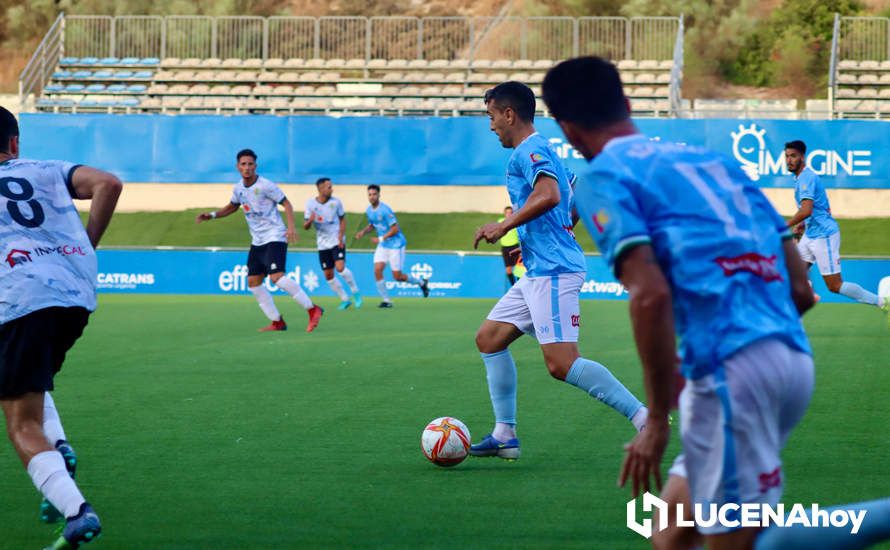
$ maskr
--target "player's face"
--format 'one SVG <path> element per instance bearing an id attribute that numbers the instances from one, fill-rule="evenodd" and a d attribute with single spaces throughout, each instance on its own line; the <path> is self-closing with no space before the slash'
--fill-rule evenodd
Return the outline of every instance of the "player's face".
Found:
<path id="1" fill-rule="evenodd" d="M 318 186 L 319 195 L 327 199 L 332 196 L 332 182 L 328 180 L 324 182 Z"/>
<path id="2" fill-rule="evenodd" d="M 796 174 L 802 169 L 803 165 L 803 156 L 800 152 L 795 149 L 789 148 L 785 150 L 786 164 L 789 171 Z"/>
<path id="3" fill-rule="evenodd" d="M 509 216 L 513 214 L 513 209 L 509 207 L 507 207 L 506 209 L 505 207 L 504 214 L 505 216 Z"/>
<path id="4" fill-rule="evenodd" d="M 503 147 L 508 148 L 513 147 L 512 141 L 509 137 L 509 130 L 510 128 L 507 114 L 507 109 L 501 110 L 496 106 L 494 101 L 489 101 L 486 105 L 488 114 L 490 121 L 490 129 L 497 135 L 499 140 Z"/>
<path id="5" fill-rule="evenodd" d="M 243 179 L 248 180 L 252 179 L 256 174 L 256 163 L 253 157 L 246 155 L 238 158 L 237 168 Z"/>
<path id="6" fill-rule="evenodd" d="M 376 207 L 379 202 L 379 192 L 375 189 L 368 189 L 368 198 L 371 205 Z"/>

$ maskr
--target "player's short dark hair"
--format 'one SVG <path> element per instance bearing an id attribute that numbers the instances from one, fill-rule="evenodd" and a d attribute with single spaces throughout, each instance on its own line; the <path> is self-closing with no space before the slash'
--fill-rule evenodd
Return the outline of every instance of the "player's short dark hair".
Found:
<path id="1" fill-rule="evenodd" d="M 254 151 L 250 149 L 242 149 L 237 153 L 236 160 L 238 162 L 240 162 L 240 159 L 245 156 L 251 156 L 255 162 L 258 157 Z"/>
<path id="2" fill-rule="evenodd" d="M 0 152 L 4 153 L 8 153 L 7 147 L 11 138 L 19 136 L 19 127 L 15 116 L 9 111 L 1 106 L 0 107 Z"/>
<path id="3" fill-rule="evenodd" d="M 321 177 L 317 179 L 316 183 L 315 183 L 317 187 L 321 185 L 325 182 L 327 181 L 331 181 L 332 180 L 328 177 Z"/>
<path id="4" fill-rule="evenodd" d="M 379 194 L 380 190 L 380 186 L 376 184 L 371 184 L 367 186 L 367 190 L 369 191 L 372 190 L 376 190 Z"/>
<path id="5" fill-rule="evenodd" d="M 805 155 L 807 150 L 806 145 L 802 140 L 794 140 L 785 143 L 784 148 L 787 149 L 793 149 L 797 151 L 802 155 Z"/>
<path id="6" fill-rule="evenodd" d="M 547 72 L 542 85 L 542 95 L 547 108 L 555 119 L 574 123 L 588 129 L 598 128 L 628 119 L 630 115 L 618 70 L 612 63 L 602 58 L 593 56 L 587 56 L 570 59 L 559 63 Z"/>
<path id="7" fill-rule="evenodd" d="M 504 109 L 508 107 L 513 109 L 521 120 L 527 122 L 533 122 L 536 105 L 534 93 L 527 85 L 516 81 L 506 81 L 486 91 L 484 95 L 484 99 L 485 105 L 493 101 L 499 108 Z"/>

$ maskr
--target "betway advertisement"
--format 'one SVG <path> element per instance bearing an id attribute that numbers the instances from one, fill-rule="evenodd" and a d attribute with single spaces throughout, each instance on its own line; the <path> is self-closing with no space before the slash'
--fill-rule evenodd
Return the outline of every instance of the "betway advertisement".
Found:
<path id="1" fill-rule="evenodd" d="M 247 294 L 247 251 L 189 250 L 112 250 L 100 249 L 98 253 L 99 267 L 97 286 L 100 292 L 111 293 L 223 294 Z M 430 280 L 431 298 L 499 298 L 509 289 L 500 255 L 457 253 L 412 253 L 408 251 L 403 269 L 407 273 Z M 334 296 L 319 266 L 317 252 L 295 251 L 287 253 L 286 275 L 299 283 L 309 295 Z M 586 256 L 588 269 L 580 298 L 615 300 L 627 299 L 627 292 L 609 271 L 599 255 Z M 854 281 L 875 292 L 882 277 L 890 275 L 890 260 L 870 260 L 852 259 L 843 261 L 844 280 Z M 347 265 L 354 275 L 363 296 L 373 299 L 376 293 L 373 271 L 373 254 L 369 252 L 347 252 Z M 417 286 L 392 280 L 388 267 L 385 272 L 386 283 L 391 297 L 418 297 L 422 294 Z M 841 302 L 849 300 L 829 293 L 818 276 L 813 282 L 816 290 L 826 302 Z M 271 292 L 281 292 L 267 279 L 265 283 Z"/>

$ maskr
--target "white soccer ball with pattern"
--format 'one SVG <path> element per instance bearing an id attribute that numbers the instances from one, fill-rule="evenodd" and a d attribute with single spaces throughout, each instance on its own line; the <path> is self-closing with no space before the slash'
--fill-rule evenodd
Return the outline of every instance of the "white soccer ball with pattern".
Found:
<path id="1" fill-rule="evenodd" d="M 471 444 L 471 435 L 465 424 L 453 417 L 441 417 L 430 421 L 423 431 L 421 441 L 421 447 L 424 454 L 429 461 L 441 467 L 450 467 L 458 464 L 466 458 Z"/>

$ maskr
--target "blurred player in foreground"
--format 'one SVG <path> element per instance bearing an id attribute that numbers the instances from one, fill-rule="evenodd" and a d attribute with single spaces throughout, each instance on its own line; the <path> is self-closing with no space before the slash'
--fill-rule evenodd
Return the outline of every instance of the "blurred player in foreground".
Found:
<path id="1" fill-rule="evenodd" d="M 345 212 L 342 202 L 334 196 L 331 179 L 324 177 L 318 179 L 316 183 L 318 195 L 307 200 L 304 215 L 303 229 L 307 230 L 314 225 L 317 233 L 317 244 L 320 264 L 329 286 L 341 300 L 339 310 L 346 310 L 354 301 L 356 309 L 362 306 L 362 300 L 352 272 L 346 267 Z M 335 269 L 346 282 L 352 292 L 352 300 L 334 274 Z"/>
<path id="2" fill-rule="evenodd" d="M 575 201 L 579 213 L 610 267 L 629 291 L 631 320 L 647 389 L 649 416 L 645 429 L 628 445 L 618 483 L 632 482 L 633 494 L 661 487 L 660 463 L 669 438 L 668 412 L 673 394 L 677 335 L 681 345 L 682 371 L 687 381 L 680 397 L 682 452 L 662 498 L 670 504 L 737 504 L 779 504 L 784 482 L 780 452 L 791 432 L 806 412 L 813 391 L 814 369 L 809 344 L 799 316 L 813 306 L 813 295 L 786 222 L 735 163 L 705 149 L 651 141 L 636 131 L 616 67 L 602 58 L 584 57 L 562 62 L 548 72 L 543 84 L 544 100 L 570 142 L 590 163 L 576 188 Z M 847 548 L 890 536 L 890 499 L 848 506 L 868 513 L 858 534 L 852 535 L 849 528 L 807 529 L 800 526 L 764 530 L 720 524 L 699 528 L 708 548 Z M 658 547 L 681 547 L 694 543 L 695 534 L 679 528 L 667 508 L 673 528 L 656 534 L 652 541 Z"/>
<path id="3" fill-rule="evenodd" d="M 97 259 L 95 249 L 113 214 L 122 186 L 115 176 L 92 168 L 59 161 L 36 161 L 19 159 L 19 129 L 15 116 L 0 106 L 0 219 L 7 264 L 0 272 L 0 402 L 6 419 L 7 433 L 28 473 L 45 500 L 41 507 L 41 519 L 49 523 L 65 518 L 66 524 L 53 548 L 75 548 L 96 538 L 101 532 L 100 520 L 73 480 L 77 458 L 68 443 L 50 393 L 54 388 L 54 377 L 61 368 L 67 352 L 81 335 L 96 304 Z M 73 199 L 91 199 L 88 224 L 85 229 L 73 203 Z"/>
<path id="4" fill-rule="evenodd" d="M 511 80 L 490 89 L 484 96 L 491 127 L 504 148 L 514 149 L 507 166 L 507 189 L 516 211 L 501 222 L 486 224 L 475 233 L 474 248 L 482 239 L 492 244 L 516 227 L 527 273 L 499 300 L 477 331 L 476 344 L 484 362 L 495 419 L 495 428 L 479 442 L 471 446 L 470 454 L 474 456 L 496 456 L 507 459 L 519 459 L 520 442 L 516 435 L 517 372 L 508 346 L 523 334 L 534 336 L 540 345 L 547 369 L 554 378 L 569 383 L 608 405 L 630 420 L 638 431 L 646 423 L 646 408 L 603 365 L 580 356 L 577 344 L 580 325 L 579 295 L 586 275 L 586 261 L 572 231 L 570 175 L 548 143 L 534 128 L 535 96 L 529 87 Z"/>
<path id="5" fill-rule="evenodd" d="M 799 209 L 787 223 L 800 238 L 797 246 L 799 254 L 809 266 L 816 265 L 827 287 L 831 292 L 842 295 L 862 303 L 882 308 L 886 312 L 890 312 L 890 296 L 881 297 L 866 290 L 857 284 L 843 281 L 841 276 L 840 245 L 841 237 L 838 224 L 832 215 L 827 194 L 818 176 L 806 163 L 806 144 L 800 140 L 795 140 L 785 144 L 785 155 L 787 167 L 794 177 L 795 185 L 795 200 Z"/>
<path id="6" fill-rule="evenodd" d="M 377 236 L 370 239 L 376 246 L 373 260 L 376 285 L 382 300 L 378 308 L 392 308 L 392 303 L 387 291 L 383 273 L 388 262 L 394 279 L 400 282 L 406 282 L 419 286 L 425 298 L 429 296 L 429 285 L 427 279 L 415 277 L 402 272 L 405 259 L 405 253 L 407 241 L 399 226 L 395 215 L 391 208 L 380 200 L 380 186 L 372 184 L 367 187 L 368 198 L 370 204 L 366 211 L 369 224 L 358 232 L 355 237 L 359 239 L 372 231 L 376 231 Z"/>
<path id="7" fill-rule="evenodd" d="M 324 310 L 313 303 L 297 282 L 285 276 L 287 248 L 288 242 L 295 242 L 298 238 L 295 227 L 293 208 L 286 196 L 275 183 L 257 174 L 256 154 L 251 149 L 244 149 L 236 154 L 237 166 L 242 179 L 235 184 L 230 202 L 219 210 L 200 214 L 195 218 L 197 223 L 225 217 L 243 208 L 252 240 L 247 260 L 248 274 L 248 288 L 271 323 L 259 331 L 283 331 L 288 328 L 263 282 L 267 274 L 273 283 L 288 294 L 307 311 L 309 319 L 306 331 L 311 332 L 316 328 Z M 286 228 L 277 207 L 280 203 L 284 207 L 287 220 Z"/>

